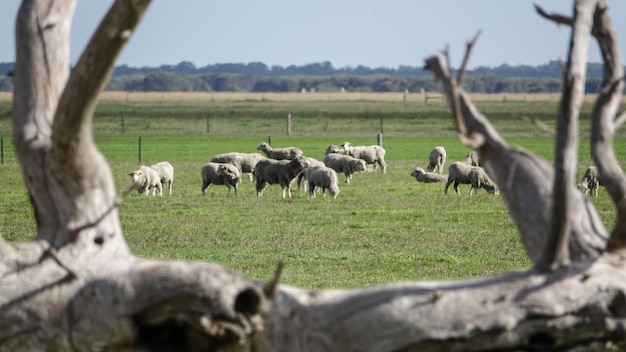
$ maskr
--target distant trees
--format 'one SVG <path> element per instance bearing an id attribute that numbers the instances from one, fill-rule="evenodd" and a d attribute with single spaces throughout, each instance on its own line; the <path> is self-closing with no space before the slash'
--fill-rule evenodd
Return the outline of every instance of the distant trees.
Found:
<path id="1" fill-rule="evenodd" d="M 122 91 L 178 91 L 185 92 L 192 91 L 219 92 L 223 91 L 242 92 L 298 92 L 303 89 L 321 92 L 334 92 L 343 89 L 355 92 L 401 92 L 407 89 L 412 92 L 418 92 L 422 89 L 433 91 L 439 89 L 432 78 L 421 67 L 409 66 L 400 66 L 396 69 L 383 67 L 371 68 L 363 66 L 336 68 L 328 61 L 300 66 L 292 65 L 286 67 L 274 66 L 270 67 L 261 62 L 212 64 L 199 68 L 189 61 L 183 61 L 178 64 L 136 68 L 125 65 L 117 66 L 105 90 Z M 561 91 L 561 65 L 555 60 L 546 64 L 537 66 L 503 64 L 497 67 L 478 67 L 468 72 L 463 86 L 468 92 L 477 93 L 553 93 Z M 597 92 L 601 82 L 602 72 L 601 64 L 590 63 L 587 68 L 586 92 Z M 13 63 L 0 63 L 0 91 L 9 91 L 13 89 L 11 80 L 6 74 L 13 69 Z"/>

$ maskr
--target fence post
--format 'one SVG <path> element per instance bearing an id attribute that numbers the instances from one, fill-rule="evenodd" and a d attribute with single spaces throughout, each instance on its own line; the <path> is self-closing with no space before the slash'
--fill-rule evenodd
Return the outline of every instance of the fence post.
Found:
<path id="1" fill-rule="evenodd" d="M 268 136 L 268 145 L 272 146 L 271 145 L 271 136 Z"/>
<path id="2" fill-rule="evenodd" d="M 210 133 L 210 116 L 211 115 L 207 114 L 206 119 L 206 132 L 209 133 Z"/>
<path id="3" fill-rule="evenodd" d="M 290 136 L 292 131 L 291 114 L 290 112 L 287 116 L 287 135 Z"/>
<path id="4" fill-rule="evenodd" d="M 383 135 L 382 133 L 378 133 L 377 136 L 377 144 L 382 147 L 383 145 Z"/>
<path id="5" fill-rule="evenodd" d="M 382 115 L 380 118 L 380 132 L 382 135 L 383 131 L 383 122 L 384 118 Z"/>
<path id="6" fill-rule="evenodd" d="M 121 125 L 122 133 L 126 132 L 125 131 L 125 115 L 123 112 L 121 115 Z"/>
<path id="7" fill-rule="evenodd" d="M 0 164 L 4 164 L 4 148 L 3 137 L 0 137 Z"/>
<path id="8" fill-rule="evenodd" d="M 140 165 L 142 161 L 142 140 L 141 135 L 138 139 L 138 161 Z"/>

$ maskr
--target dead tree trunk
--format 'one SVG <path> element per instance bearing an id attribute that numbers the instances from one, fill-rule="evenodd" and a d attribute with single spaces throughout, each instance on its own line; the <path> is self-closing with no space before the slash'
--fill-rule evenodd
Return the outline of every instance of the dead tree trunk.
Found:
<path id="1" fill-rule="evenodd" d="M 23 0 L 16 24 L 17 51 L 14 98 L 14 141 L 35 212 L 39 232 L 33 241 L 15 245 L 0 242 L 0 351 L 64 350 L 189 351 L 466 351 L 573 350 L 577 349 L 610 350 L 626 348 L 626 261 L 623 248 L 626 219 L 625 181 L 612 153 L 613 126 L 623 82 L 621 60 L 605 0 L 577 0 L 573 18 L 539 12 L 549 18 L 572 26 L 573 30 L 561 106 L 554 170 L 548 162 L 524 151 L 512 150 L 484 116 L 480 114 L 460 87 L 472 44 L 457 77 L 452 76 L 450 66 L 437 57 L 427 59 L 427 66 L 443 85 L 443 92 L 452 109 L 461 140 L 478 151 L 499 187 L 536 269 L 489 278 L 452 282 L 400 283 L 362 289 L 311 291 L 278 285 L 279 270 L 274 281 L 266 285 L 248 280 L 222 267 L 206 263 L 158 262 L 136 258 L 129 252 L 120 227 L 111 171 L 92 140 L 91 119 L 98 95 L 110 75 L 116 58 L 138 23 L 150 0 L 116 0 L 75 68 L 69 73 L 69 25 L 75 2 L 70 0 Z M 592 33 L 601 45 L 605 67 L 604 89 L 594 108 L 592 145 L 595 160 L 618 209 L 618 221 L 609 238 L 594 209 L 570 184 L 575 166 L 576 132 L 586 57 L 582 53 Z"/>

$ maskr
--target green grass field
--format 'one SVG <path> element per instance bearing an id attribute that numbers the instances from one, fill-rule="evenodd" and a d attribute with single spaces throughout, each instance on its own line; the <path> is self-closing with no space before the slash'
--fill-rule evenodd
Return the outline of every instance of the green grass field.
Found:
<path id="1" fill-rule="evenodd" d="M 501 198 L 481 191 L 475 196 L 468 197 L 469 186 L 461 186 L 462 197 L 452 193 L 444 195 L 443 184 L 418 184 L 409 174 L 415 166 L 426 167 L 428 154 L 435 145 L 447 148 L 448 163 L 463 159 L 469 150 L 457 140 L 448 109 L 440 103 L 373 101 L 281 101 L 245 100 L 180 102 L 172 101 L 146 102 L 102 101 L 96 113 L 94 131 L 97 144 L 110 163 L 119 195 L 130 185 L 129 173 L 139 165 L 139 137 L 143 165 L 168 160 L 176 167 L 173 197 L 140 197 L 133 192 L 119 208 L 126 239 L 134 253 L 147 258 L 196 260 L 220 263 L 252 279 L 269 280 L 279 259 L 285 261 L 282 283 L 309 288 L 339 288 L 358 287 L 395 281 L 442 280 L 482 276 L 523 269 L 531 266 Z M 322 159 L 327 146 L 349 140 L 353 145 L 374 144 L 382 126 L 383 144 L 387 151 L 388 174 L 378 172 L 356 174 L 351 184 L 340 183 L 341 193 L 337 199 L 311 198 L 294 188 L 292 199 L 281 199 L 279 186 L 268 186 L 262 198 L 257 198 L 253 184 L 244 177 L 238 197 L 226 198 L 226 186 L 211 186 L 204 198 L 200 191 L 200 169 L 214 154 L 232 151 L 255 152 L 259 143 L 270 139 L 273 147 L 298 146 L 309 156 Z M 553 142 L 551 133 L 526 120 L 537 118 L 553 129 L 557 102 L 496 101 L 478 103 L 479 107 L 493 122 L 512 146 L 526 148 L 547 159 L 552 159 Z M 5 151 L 4 162 L 0 167 L 3 186 L 0 190 L 0 233 L 9 242 L 29 240 L 35 232 L 35 223 L 11 142 L 10 103 L 0 102 L 0 133 Z M 608 228 L 613 223 L 614 211 L 608 195 L 602 189 L 598 198 L 591 199 Z M 580 175 L 591 162 L 587 139 L 580 145 Z M 626 143 L 621 131 L 615 147 L 620 162 L 626 161 Z M 581 138 L 588 136 L 590 105 L 584 105 Z M 286 115 L 292 113 L 292 135 L 286 135 Z"/>

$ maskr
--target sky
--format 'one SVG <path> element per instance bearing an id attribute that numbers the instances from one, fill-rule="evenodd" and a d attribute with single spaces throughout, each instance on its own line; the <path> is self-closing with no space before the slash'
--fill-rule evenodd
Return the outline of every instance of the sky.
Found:
<path id="1" fill-rule="evenodd" d="M 298 66 L 329 61 L 336 68 L 364 66 L 371 68 L 381 67 L 422 66 L 424 59 L 449 47 L 453 66 L 460 65 L 467 41 L 481 30 L 468 67 L 511 65 L 541 65 L 553 60 L 566 60 L 570 29 L 539 17 L 534 10 L 535 3 L 552 12 L 571 15 L 573 1 L 528 0 L 320 0 L 312 1 L 290 0 L 228 0 L 224 1 L 198 0 L 157 0 L 152 2 L 141 23 L 117 62 L 133 67 L 174 65 L 187 60 L 199 68 L 210 64 L 263 62 L 269 66 Z M 113 1 L 109 0 L 78 0 L 72 27 L 71 60 L 75 64 L 97 25 Z M 20 0 L 2 0 L 0 7 L 0 62 L 14 62 L 14 24 Z M 626 47 L 626 0 L 608 0 L 614 26 L 620 38 L 621 53 Z M 589 62 L 601 62 L 597 44 L 592 40 L 589 55 Z"/>

